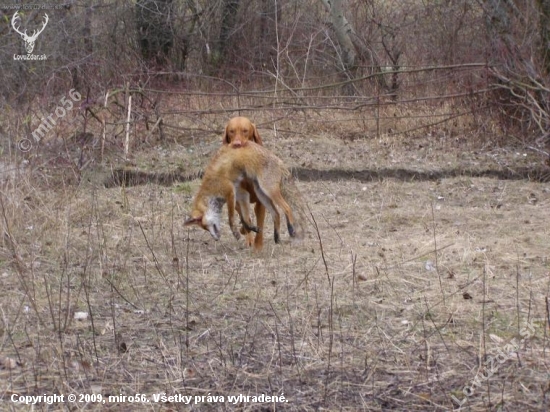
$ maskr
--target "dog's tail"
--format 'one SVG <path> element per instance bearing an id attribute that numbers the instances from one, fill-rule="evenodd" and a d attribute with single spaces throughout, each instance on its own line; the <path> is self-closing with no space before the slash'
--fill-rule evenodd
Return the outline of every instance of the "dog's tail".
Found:
<path id="1" fill-rule="evenodd" d="M 294 220 L 294 230 L 295 234 L 294 239 L 300 241 L 304 239 L 308 220 L 307 215 L 307 207 L 301 194 L 296 184 L 296 181 L 290 172 L 283 177 L 281 185 L 281 194 L 290 207 L 291 208 Z"/>

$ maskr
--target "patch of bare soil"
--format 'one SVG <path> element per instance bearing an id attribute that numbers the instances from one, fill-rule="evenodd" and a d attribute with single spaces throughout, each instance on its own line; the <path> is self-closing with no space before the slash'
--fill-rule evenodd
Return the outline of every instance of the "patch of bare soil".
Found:
<path id="1" fill-rule="evenodd" d="M 226 224 L 222 229 L 222 239 L 216 243 L 207 232 L 182 226 L 200 180 L 195 178 L 219 145 L 218 139 L 194 145 L 153 149 L 135 155 L 133 167 L 82 176 L 80 186 L 40 187 L 29 170 L 3 182 L 1 211 L 3 236 L 0 252 L 1 308 L 0 393 L 6 408 L 13 408 L 11 396 L 53 394 L 101 394 L 106 403 L 91 401 L 69 405 L 74 410 L 300 410 L 442 411 L 462 407 L 471 411 L 502 410 L 548 410 L 547 298 L 549 293 L 550 184 L 529 175 L 537 161 L 520 151 L 508 149 L 476 150 L 447 141 L 340 140 L 329 136 L 310 139 L 279 139 L 264 133 L 264 143 L 293 167 L 310 212 L 307 237 L 301 244 L 291 243 L 284 233 L 282 245 L 274 245 L 268 217 L 264 252 L 257 255 L 233 238 Z M 192 396 L 191 404 L 155 400 L 153 394 Z M 150 402 L 139 404 L 108 396 L 145 394 Z M 238 396 L 284 395 L 275 402 L 255 402 L 250 398 L 228 398 Z M 68 404 L 39 404 L 45 410 L 63 410 Z"/>

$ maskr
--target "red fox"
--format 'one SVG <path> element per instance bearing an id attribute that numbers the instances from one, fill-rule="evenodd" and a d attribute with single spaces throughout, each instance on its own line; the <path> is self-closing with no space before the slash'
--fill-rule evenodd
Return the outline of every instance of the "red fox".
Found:
<path id="1" fill-rule="evenodd" d="M 214 239 L 219 240 L 220 236 L 221 210 L 224 204 L 228 204 L 229 225 L 235 238 L 240 239 L 240 234 L 235 224 L 235 204 L 239 204 L 241 222 L 246 230 L 256 232 L 260 230 L 250 222 L 250 193 L 242 188 L 241 183 L 245 180 L 251 183 L 258 199 L 272 215 L 274 224 L 274 243 L 280 243 L 280 216 L 277 206 L 284 211 L 290 237 L 302 237 L 301 225 L 294 220 L 294 216 L 290 207 L 283 197 L 282 191 L 298 195 L 296 190 L 287 191 L 285 187 L 289 185 L 295 189 L 290 172 L 279 158 L 263 147 L 249 140 L 247 144 L 237 149 L 224 145 L 213 158 L 205 171 L 202 183 L 194 200 L 191 215 L 184 225 L 197 225 L 210 232 Z"/>

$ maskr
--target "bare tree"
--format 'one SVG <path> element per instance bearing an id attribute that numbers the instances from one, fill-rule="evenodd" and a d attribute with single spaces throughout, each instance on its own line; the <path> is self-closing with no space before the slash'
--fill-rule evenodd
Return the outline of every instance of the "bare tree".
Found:
<path id="1" fill-rule="evenodd" d="M 169 54 L 174 44 L 174 40 L 172 27 L 173 13 L 173 0 L 138 0 L 135 6 L 139 40 L 142 55 L 146 62 L 153 61 L 158 65 L 163 65 L 169 61 Z"/>
<path id="2" fill-rule="evenodd" d="M 352 72 L 357 68 L 357 59 L 358 59 L 356 50 L 352 40 L 352 36 L 354 32 L 353 28 L 345 16 L 342 7 L 342 0 L 321 0 L 327 9 L 329 13 L 332 25 L 341 49 L 341 58 L 344 69 Z"/>
<path id="3" fill-rule="evenodd" d="M 550 2 L 546 0 L 528 1 L 520 5 L 511 0 L 484 0 L 484 8 L 491 45 L 492 74 L 500 94 L 499 100 L 507 118 L 521 127 L 523 139 L 530 143 L 534 141 L 540 145 L 549 146 L 550 138 L 550 79 L 548 79 L 548 13 L 550 9 Z M 540 27 L 532 26 L 527 22 L 539 20 Z M 532 46 L 538 44 L 538 48 Z M 537 48 L 540 52 L 536 53 Z"/>
<path id="4" fill-rule="evenodd" d="M 546 75 L 550 74 L 550 0 L 536 0 L 540 11 L 540 21 L 541 53 Z"/>
<path id="5" fill-rule="evenodd" d="M 226 53 L 229 47 L 231 35 L 235 28 L 237 20 L 237 14 L 239 6 L 239 0 L 223 0 L 222 10 L 222 20 L 221 20 L 219 36 L 216 46 L 214 54 L 216 60 L 214 63 L 219 65 L 223 63 L 226 58 Z"/>
<path id="6" fill-rule="evenodd" d="M 358 64 L 360 57 L 364 57 L 367 53 L 367 50 L 359 41 L 354 29 L 345 16 L 341 0 L 321 0 L 323 4 L 329 13 L 332 27 L 336 35 L 337 41 L 340 48 L 340 59 L 344 73 L 350 79 L 356 78 L 357 73 Z M 346 94 L 354 94 L 354 85 L 350 83 L 344 86 L 343 91 Z"/>
<path id="7" fill-rule="evenodd" d="M 402 43 L 400 29 L 401 20 L 396 22 L 390 18 L 385 20 L 378 15 L 378 9 L 385 9 L 384 5 L 369 1 L 363 3 L 364 14 L 361 15 L 366 21 L 367 27 L 363 26 L 360 35 L 346 17 L 342 5 L 342 0 L 321 0 L 323 4 L 329 13 L 332 27 L 336 36 L 337 42 L 340 48 L 340 56 L 343 70 L 349 79 L 357 78 L 359 66 L 365 63 L 368 74 L 379 73 L 374 79 L 379 88 L 388 92 L 393 99 L 397 99 L 397 90 L 399 85 L 398 74 L 400 67 L 400 59 L 402 55 Z M 389 84 L 382 72 L 391 72 Z M 381 46 L 377 51 L 375 43 Z M 344 90 L 350 93 L 350 86 Z M 382 59 L 386 61 L 385 65 L 381 63 Z M 403 19 L 408 15 L 405 11 Z"/>

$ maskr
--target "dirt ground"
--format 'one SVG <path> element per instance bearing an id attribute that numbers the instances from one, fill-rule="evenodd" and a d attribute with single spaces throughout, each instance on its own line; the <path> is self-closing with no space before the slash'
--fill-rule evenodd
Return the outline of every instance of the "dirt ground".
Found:
<path id="1" fill-rule="evenodd" d="M 1 317 L 0 410 L 25 410 L 11 400 L 22 395 L 77 394 L 79 403 L 38 403 L 37 410 L 95 410 L 388 411 L 446 411 L 461 408 L 468 411 L 545 411 L 549 409 L 548 297 L 549 291 L 550 183 L 537 183 L 518 171 L 539 161 L 518 148 L 478 148 L 450 138 L 382 139 L 335 138 L 326 132 L 311 138 L 282 136 L 263 130 L 264 143 L 294 169 L 301 192 L 310 210 L 305 241 L 292 244 L 284 231 L 282 245 L 273 244 L 271 218 L 266 219 L 265 250 L 257 255 L 233 237 L 225 221 L 218 243 L 206 231 L 182 226 L 201 179 L 105 187 L 110 171 L 94 169 L 77 185 L 48 185 L 52 170 L 23 168 L 2 182 Z M 188 177 L 201 170 L 219 145 L 219 135 L 206 140 L 151 148 L 135 154 L 132 167 L 139 171 L 177 170 Z M 189 404 L 182 398 L 163 401 L 160 394 L 189 396 Z M 146 402 L 131 403 L 127 397 L 145 393 Z M 278 397 L 265 403 L 259 395 Z"/>

